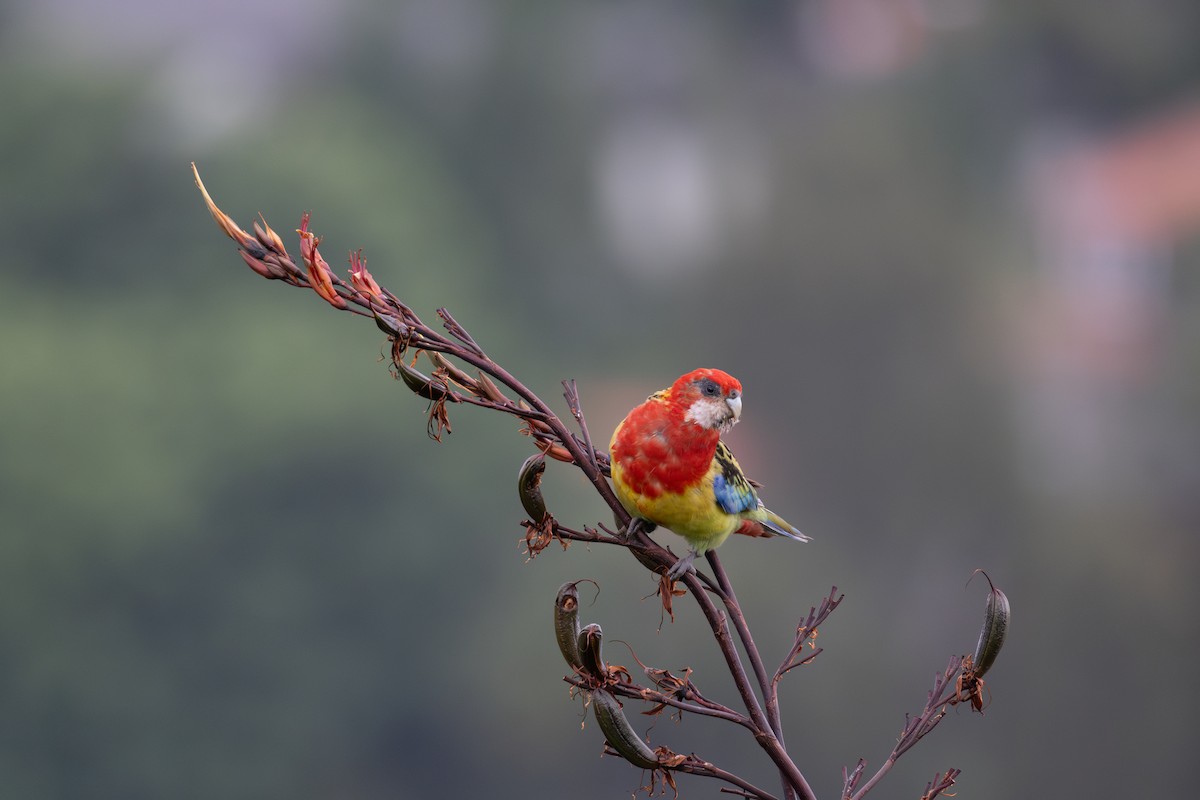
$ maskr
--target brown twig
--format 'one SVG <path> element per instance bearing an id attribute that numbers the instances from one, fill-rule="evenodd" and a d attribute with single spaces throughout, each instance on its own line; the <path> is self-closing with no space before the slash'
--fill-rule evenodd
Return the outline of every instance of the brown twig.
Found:
<path id="1" fill-rule="evenodd" d="M 914 718 L 906 714 L 905 725 L 897 742 L 888 758 L 874 775 L 851 795 L 848 800 L 861 800 L 891 769 L 899 758 L 936 727 L 944 717 L 950 700 L 958 694 L 954 679 L 961 668 L 962 658 L 953 655 L 949 660 L 946 668 L 935 676 L 934 684 L 927 696 L 927 701 L 920 715 Z M 861 767 L 857 770 L 861 775 Z"/>
<path id="2" fill-rule="evenodd" d="M 606 687 L 611 693 L 630 698 L 667 706 L 691 713 L 725 720 L 742 726 L 754 731 L 754 727 L 749 718 L 728 709 L 722 710 L 702 704 L 683 701 L 663 692 L 633 683 L 614 683 Z M 564 682 L 582 689 L 593 688 L 588 680 L 573 675 L 563 677 Z"/>
<path id="3" fill-rule="evenodd" d="M 815 800 L 815 796 L 806 779 L 784 749 L 781 742 L 773 733 L 751 685 L 730 633 L 725 614 L 718 610 L 702 589 L 700 581 L 694 572 L 686 575 L 684 580 L 709 624 L 744 704 L 756 729 L 755 738 L 794 789 L 806 800 Z"/>
<path id="4" fill-rule="evenodd" d="M 733 774 L 693 756 L 674 769 L 678 771 L 706 777 L 712 777 L 729 783 L 737 788 L 742 796 L 754 798 L 761 800 L 777 800 L 774 796 Z"/>
<path id="5" fill-rule="evenodd" d="M 600 467 L 583 412 L 577 386 L 574 379 L 563 381 L 564 395 L 570 411 L 581 431 L 583 438 L 583 449 L 596 470 L 600 472 Z"/>
<path id="6" fill-rule="evenodd" d="M 833 597 L 838 593 L 835 585 L 818 607 L 811 608 L 807 618 L 798 624 L 796 638 L 791 648 L 777 669 L 770 683 L 770 694 L 777 696 L 779 682 L 785 674 L 797 667 L 810 662 L 821 650 L 816 648 L 803 659 L 798 658 L 805 645 L 812 642 L 817 635 L 819 627 L 837 607 L 844 598 L 844 594 Z"/>
<path id="7" fill-rule="evenodd" d="M 961 770 L 951 768 L 944 773 L 936 773 L 932 781 L 927 783 L 925 792 L 921 796 L 920 800 L 931 800 L 945 793 L 955 785 L 957 777 L 961 774 Z"/>
<path id="8" fill-rule="evenodd" d="M 777 693 L 772 690 L 772 685 L 767 675 L 766 670 L 730 581 L 716 552 L 712 550 L 705 553 L 722 593 L 724 605 L 745 650 L 756 678 L 765 707 L 766 720 L 781 748 L 786 748 L 782 730 L 782 724 Z M 785 800 L 792 800 L 795 796 L 795 791 L 786 774 L 782 772 Z"/>

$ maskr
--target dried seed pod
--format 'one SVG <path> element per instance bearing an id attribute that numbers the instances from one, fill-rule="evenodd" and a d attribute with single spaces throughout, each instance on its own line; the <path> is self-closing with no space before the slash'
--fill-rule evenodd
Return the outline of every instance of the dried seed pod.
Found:
<path id="1" fill-rule="evenodd" d="M 602 629 L 598 624 L 592 623 L 582 627 L 577 637 L 577 641 L 583 670 L 596 680 L 605 681 L 608 677 L 608 671 L 602 657 Z"/>
<path id="2" fill-rule="evenodd" d="M 994 662 L 1003 644 L 1009 623 L 1010 613 L 1009 602 L 1005 594 L 991 583 L 990 577 L 983 573 L 988 580 L 990 589 L 985 608 L 985 618 L 972 660 L 974 676 L 979 679 L 985 674 Z"/>
<path id="3" fill-rule="evenodd" d="M 558 592 L 555 603 L 554 620 L 555 635 L 561 652 L 568 665 L 576 671 L 582 669 L 582 660 L 579 648 L 579 639 L 580 627 L 578 621 L 578 612 L 579 604 L 577 582 L 568 582 L 563 585 Z"/>
<path id="4" fill-rule="evenodd" d="M 380 331 L 389 336 L 396 337 L 403 335 L 407 331 L 407 327 L 396 317 L 391 315 L 379 313 L 373 306 L 371 309 L 375 323 Z"/>
<path id="5" fill-rule="evenodd" d="M 519 470 L 518 481 L 518 491 L 522 505 L 532 522 L 539 523 L 546 517 L 547 509 L 540 487 L 542 476 L 545 470 L 545 459 L 543 453 L 536 453 L 525 460 Z"/>
<path id="6" fill-rule="evenodd" d="M 446 385 L 425 375 L 411 366 L 404 363 L 403 359 L 393 361 L 401 378 L 409 389 L 421 397 L 431 400 L 439 400 L 447 397 L 447 389 Z"/>
<path id="7" fill-rule="evenodd" d="M 657 756 L 647 743 L 637 735 L 615 696 L 603 689 L 598 689 L 592 692 L 592 704 L 595 717 L 607 741 L 621 756 L 634 765 L 644 769 L 656 769 L 659 765 Z"/>

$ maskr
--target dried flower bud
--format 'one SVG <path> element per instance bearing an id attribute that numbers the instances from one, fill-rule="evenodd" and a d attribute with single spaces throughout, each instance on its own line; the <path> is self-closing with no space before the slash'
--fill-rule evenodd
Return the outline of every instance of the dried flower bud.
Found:
<path id="1" fill-rule="evenodd" d="M 345 301 L 335 290 L 332 281 L 332 272 L 318 250 L 320 239 L 309 231 L 310 214 L 306 212 L 302 217 L 301 227 L 296 230 L 300 237 L 301 255 L 307 269 L 310 285 L 316 293 L 336 308 L 344 309 L 348 306 Z"/>
<path id="2" fill-rule="evenodd" d="M 225 234 L 241 247 L 245 248 L 256 256 L 261 256 L 261 248 L 254 238 L 239 227 L 231 218 L 218 208 L 207 191 L 199 175 L 197 167 L 193 161 L 192 168 L 195 182 L 201 193 L 210 214 Z"/>
<path id="3" fill-rule="evenodd" d="M 253 224 L 256 238 L 263 246 L 272 251 L 282 255 L 286 255 L 286 250 L 282 240 L 274 230 L 270 228 L 265 219 L 260 213 L 261 226 L 257 220 Z"/>
<path id="4" fill-rule="evenodd" d="M 427 355 L 438 371 L 443 372 L 450 381 L 474 393 L 478 393 L 478 384 L 474 378 L 458 367 L 441 353 L 434 351 L 426 351 Z"/>
<path id="5" fill-rule="evenodd" d="M 507 403 L 508 399 L 485 373 L 479 371 L 478 383 L 483 397 L 496 403 Z"/>
<path id="6" fill-rule="evenodd" d="M 269 266 L 262 261 L 252 256 L 244 250 L 239 249 L 238 253 L 249 267 L 254 271 L 263 277 L 272 280 L 278 278 L 273 273 Z"/>
<path id="7" fill-rule="evenodd" d="M 569 463 L 574 463 L 574 458 L 566 448 L 558 444 L 549 444 L 543 447 L 545 453 L 551 457 L 562 462 Z"/>
<path id="8" fill-rule="evenodd" d="M 351 252 L 349 256 L 351 285 L 361 293 L 380 303 L 384 302 L 383 293 L 381 288 L 366 268 L 366 260 L 362 255 L 362 249 Z"/>

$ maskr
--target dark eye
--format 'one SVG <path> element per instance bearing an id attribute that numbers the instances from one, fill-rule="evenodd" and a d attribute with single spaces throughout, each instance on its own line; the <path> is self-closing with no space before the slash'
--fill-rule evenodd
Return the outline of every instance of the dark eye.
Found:
<path id="1" fill-rule="evenodd" d="M 715 381 L 706 378 L 702 380 L 700 388 L 703 395 L 711 397 L 719 396 L 720 390 Z"/>

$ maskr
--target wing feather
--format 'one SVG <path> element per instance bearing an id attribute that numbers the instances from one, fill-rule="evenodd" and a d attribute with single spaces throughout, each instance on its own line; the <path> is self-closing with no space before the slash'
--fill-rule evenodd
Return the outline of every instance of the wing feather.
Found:
<path id="1" fill-rule="evenodd" d="M 715 474 L 713 478 L 713 490 L 718 505 L 726 514 L 738 514 L 757 509 L 761 504 L 757 495 L 731 452 L 724 442 L 720 441 L 717 445 L 714 461 Z"/>

